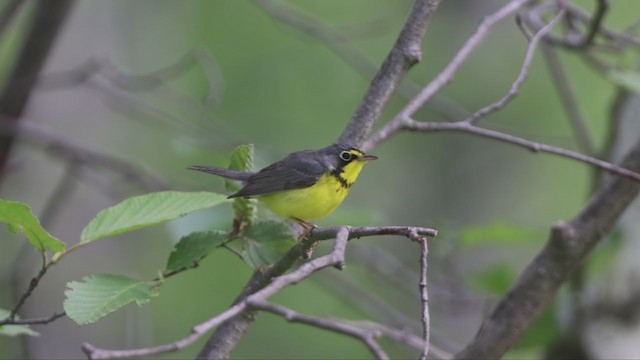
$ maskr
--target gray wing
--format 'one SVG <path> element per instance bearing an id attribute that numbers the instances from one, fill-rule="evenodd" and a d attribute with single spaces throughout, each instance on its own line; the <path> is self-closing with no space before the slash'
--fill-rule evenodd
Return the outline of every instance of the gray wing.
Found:
<path id="1" fill-rule="evenodd" d="M 240 197 L 247 197 L 266 194 L 286 190 L 304 188 L 314 185 L 322 175 L 325 169 L 321 162 L 316 157 L 302 156 L 305 152 L 298 152 L 290 155 L 286 158 L 270 165 L 248 178 L 246 185 L 236 193 L 229 196 L 229 198 Z"/>

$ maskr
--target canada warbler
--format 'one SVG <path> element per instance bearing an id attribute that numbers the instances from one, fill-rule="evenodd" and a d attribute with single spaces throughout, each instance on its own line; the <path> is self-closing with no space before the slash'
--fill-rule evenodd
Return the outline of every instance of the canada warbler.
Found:
<path id="1" fill-rule="evenodd" d="M 227 198 L 246 197 L 255 197 L 269 209 L 280 216 L 292 219 L 306 226 L 315 226 L 309 221 L 321 218 L 331 213 L 342 203 L 366 162 L 378 158 L 352 147 L 335 144 L 316 150 L 305 150 L 292 153 L 283 159 L 268 166 L 257 172 L 247 172 L 207 166 L 192 166 L 188 169 L 200 171 L 243 182 L 244 186 L 237 192 Z"/>

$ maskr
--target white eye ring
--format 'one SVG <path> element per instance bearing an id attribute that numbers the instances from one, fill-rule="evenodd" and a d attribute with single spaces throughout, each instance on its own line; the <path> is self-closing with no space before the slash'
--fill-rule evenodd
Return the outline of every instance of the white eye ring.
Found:
<path id="1" fill-rule="evenodd" d="M 340 158 L 344 161 L 351 161 L 352 159 L 352 154 L 350 152 L 346 151 L 342 151 L 339 155 Z"/>

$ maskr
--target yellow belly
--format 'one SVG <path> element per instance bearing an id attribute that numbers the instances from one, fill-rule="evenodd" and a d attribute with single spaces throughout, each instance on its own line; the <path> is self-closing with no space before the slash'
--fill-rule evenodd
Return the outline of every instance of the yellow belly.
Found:
<path id="1" fill-rule="evenodd" d="M 343 187 L 335 177 L 328 175 L 323 175 L 316 184 L 308 188 L 289 190 L 255 197 L 264 204 L 268 209 L 281 216 L 287 218 L 295 218 L 307 221 L 318 219 L 328 215 L 334 211 L 344 200 L 349 192 L 349 188 Z"/>

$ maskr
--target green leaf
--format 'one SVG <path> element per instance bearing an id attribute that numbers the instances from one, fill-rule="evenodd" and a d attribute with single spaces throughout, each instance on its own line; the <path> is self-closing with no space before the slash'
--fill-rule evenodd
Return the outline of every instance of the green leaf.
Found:
<path id="1" fill-rule="evenodd" d="M 227 240 L 227 234 L 221 231 L 206 231 L 204 232 L 195 232 L 181 238 L 170 255 L 164 273 L 168 273 L 181 270 L 192 266 L 208 255 L 212 251 Z"/>
<path id="2" fill-rule="evenodd" d="M 128 304 L 134 302 L 140 305 L 149 302 L 151 298 L 158 295 L 157 288 L 158 282 L 145 282 L 119 275 L 105 274 L 99 274 L 83 278 L 83 282 L 68 282 L 65 294 L 64 309 L 69 317 L 79 325 L 92 323 Z"/>
<path id="3" fill-rule="evenodd" d="M 296 242 L 296 238 L 291 228 L 287 223 L 274 221 L 262 221 L 247 227 L 241 237 L 245 240 L 244 258 L 246 262 L 255 269 L 256 268 L 274 263 L 278 259 L 288 251 Z"/>
<path id="4" fill-rule="evenodd" d="M 253 171 L 253 163 L 254 149 L 253 144 L 248 144 L 244 145 L 241 145 L 235 148 L 230 157 L 230 160 L 228 168 L 232 170 L 245 171 Z M 235 182 L 231 181 L 226 181 L 225 184 L 228 191 L 238 191 L 240 187 Z"/>
<path id="5" fill-rule="evenodd" d="M 216 205 L 226 201 L 226 197 L 220 194 L 208 192 L 188 192 L 164 191 L 129 198 L 116 205 L 101 211 L 96 216 L 83 230 L 81 236 L 81 243 L 89 243 L 107 237 L 168 221 L 184 215 Z"/>
<path id="6" fill-rule="evenodd" d="M 25 325 L 4 325 L 0 327 L 0 335 L 13 336 L 22 335 L 35 336 L 39 336 L 39 333 L 32 330 L 29 326 Z M 10 314 L 10 311 L 0 308 L 0 320 L 7 318 Z"/>
<path id="7" fill-rule="evenodd" d="M 55 253 L 63 251 L 67 245 L 51 235 L 40 225 L 39 221 L 32 212 L 29 206 L 23 203 L 19 202 L 4 200 L 0 200 L 0 221 L 7 223 L 11 231 L 18 234 L 24 234 L 32 245 L 42 252 L 49 250 Z"/>
<path id="8" fill-rule="evenodd" d="M 640 73 L 636 71 L 626 70 L 610 70 L 608 73 L 608 77 L 612 82 L 621 86 L 628 90 L 636 93 L 640 93 Z"/>
<path id="9" fill-rule="evenodd" d="M 503 222 L 498 221 L 491 223 L 485 224 L 478 226 L 468 227 L 462 230 L 460 241 L 461 246 L 465 247 L 492 244 L 503 244 L 526 243 L 536 242 L 541 239 L 541 235 L 539 231 Z"/>
<path id="10" fill-rule="evenodd" d="M 228 168 L 233 170 L 246 171 L 253 171 L 253 153 L 254 148 L 252 144 L 238 146 L 231 155 Z M 256 205 L 257 201 L 255 199 L 245 198 L 235 198 L 232 205 L 235 214 L 235 218 L 248 223 L 254 223 L 256 220 L 257 209 Z M 240 188 L 237 182 L 230 180 L 225 180 L 226 189 L 231 192 L 237 192 Z"/>
<path id="11" fill-rule="evenodd" d="M 495 295 L 502 295 L 508 290 L 515 279 L 515 272 L 512 268 L 505 264 L 496 264 L 485 271 L 479 274 L 470 277 L 468 281 L 474 286 L 479 289 Z"/>

